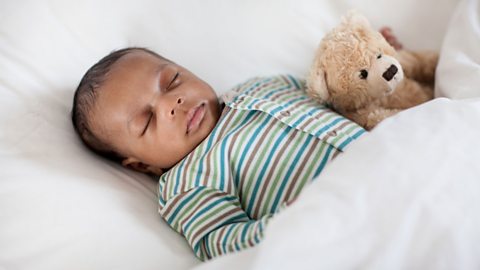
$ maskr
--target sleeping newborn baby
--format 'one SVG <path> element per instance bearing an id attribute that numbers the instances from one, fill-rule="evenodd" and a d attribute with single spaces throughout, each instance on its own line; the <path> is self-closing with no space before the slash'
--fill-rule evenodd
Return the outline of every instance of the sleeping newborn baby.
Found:
<path id="1" fill-rule="evenodd" d="M 204 260 L 224 254 L 241 250 L 258 244 L 270 219 L 298 196 L 304 186 L 321 173 L 327 163 L 365 132 L 361 127 L 327 108 L 319 105 L 305 94 L 305 82 L 291 76 L 276 76 L 251 79 L 237 86 L 218 99 L 211 86 L 183 67 L 149 50 L 142 48 L 126 48 L 107 55 L 87 71 L 75 92 L 72 117 L 75 129 L 86 146 L 95 152 L 137 171 L 158 175 L 159 179 L 158 201 L 160 214 L 170 226 L 185 237 L 198 258 Z"/>

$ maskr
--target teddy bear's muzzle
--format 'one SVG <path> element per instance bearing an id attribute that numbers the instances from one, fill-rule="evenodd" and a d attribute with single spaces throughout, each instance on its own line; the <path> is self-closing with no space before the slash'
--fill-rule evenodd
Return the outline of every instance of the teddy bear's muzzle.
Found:
<path id="1" fill-rule="evenodd" d="M 394 65 L 392 64 L 382 75 L 382 76 L 386 81 L 390 81 L 396 75 L 398 71 L 398 68 Z"/>

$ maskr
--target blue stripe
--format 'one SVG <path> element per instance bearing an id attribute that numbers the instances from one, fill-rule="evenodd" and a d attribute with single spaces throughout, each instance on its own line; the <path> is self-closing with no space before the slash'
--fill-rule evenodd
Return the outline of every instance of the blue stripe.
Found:
<path id="1" fill-rule="evenodd" d="M 295 99 L 294 99 L 288 102 L 276 107 L 269 112 L 269 113 L 273 115 L 282 110 L 287 109 L 287 107 L 293 103 L 294 103 L 303 99 L 307 99 L 304 97 L 300 97 Z"/>
<path id="2" fill-rule="evenodd" d="M 254 99 L 254 100 L 249 103 L 248 103 L 245 105 L 247 109 L 254 109 L 253 107 L 258 103 L 263 100 L 259 99 Z"/>
<path id="3" fill-rule="evenodd" d="M 335 148 L 331 145 L 328 145 L 328 147 L 324 157 L 321 162 L 319 166 L 315 172 L 314 174 L 314 178 L 318 176 L 321 172 L 325 166 L 329 158 L 331 151 Z"/>
<path id="4" fill-rule="evenodd" d="M 166 202 L 163 198 L 163 196 L 161 195 L 159 195 L 159 201 L 160 205 L 164 206 Z"/>
<path id="5" fill-rule="evenodd" d="M 243 88 L 244 90 L 240 93 L 244 93 L 246 94 L 252 91 L 258 87 L 262 82 L 263 84 L 263 81 L 259 81 L 261 82 L 257 82 L 252 85 L 248 87 L 245 87 L 245 85 L 238 87 L 241 89 Z"/>
<path id="6" fill-rule="evenodd" d="M 193 222 L 195 222 L 197 219 L 202 217 L 202 215 L 211 210 L 216 206 L 222 203 L 226 203 L 237 200 L 237 198 L 235 197 L 221 197 L 216 200 L 215 200 L 206 206 L 205 206 L 192 217 L 191 218 L 189 222 L 184 226 L 183 230 L 187 235 L 189 229 Z"/>
<path id="7" fill-rule="evenodd" d="M 291 86 L 289 85 L 279 88 L 274 88 L 268 92 L 268 94 L 264 96 L 259 97 L 259 98 L 266 99 L 270 98 L 271 96 L 280 92 L 282 92 L 286 90 L 291 90 Z"/>
<path id="8" fill-rule="evenodd" d="M 227 135 L 223 141 L 222 140 L 221 147 L 220 163 L 219 166 L 220 170 L 219 189 L 222 190 L 224 189 L 225 184 L 224 182 L 228 180 L 225 176 L 226 173 L 225 172 L 226 168 L 223 168 L 228 166 L 228 164 L 226 156 L 226 143 L 228 136 L 229 135 L 233 133 L 233 130 L 231 133 Z M 239 126 L 235 131 L 238 130 Z"/>
<path id="9" fill-rule="evenodd" d="M 292 81 L 297 89 L 302 89 L 302 88 L 294 77 L 288 74 L 287 73 L 287 77 L 291 80 L 289 81 Z"/>
<path id="10" fill-rule="evenodd" d="M 251 147 L 254 142 L 258 140 L 258 135 L 261 131 L 267 127 L 268 122 L 272 121 L 271 120 L 270 118 L 267 114 L 264 120 L 259 127 L 255 129 L 254 133 L 250 136 L 250 138 L 245 146 L 243 151 L 242 152 L 240 159 L 239 159 L 234 180 L 235 181 L 235 185 L 238 187 L 240 179 L 240 174 L 242 170 L 242 166 L 246 157 L 247 153 L 251 150 L 253 150 L 253 148 Z"/>
<path id="11" fill-rule="evenodd" d="M 264 85 L 269 83 L 269 82 L 273 80 L 270 78 L 266 79 L 263 79 L 260 81 L 242 91 L 242 93 L 247 94 L 253 91 L 254 90 L 258 89 L 261 84 L 262 88 Z"/>
<path id="12" fill-rule="evenodd" d="M 350 143 L 353 139 L 351 137 L 347 137 L 347 139 L 342 143 L 338 146 L 338 149 L 341 151 L 343 151 L 344 147 Z"/>
<path id="13" fill-rule="evenodd" d="M 235 224 L 231 226 L 230 227 L 227 232 L 224 236 L 222 240 L 226 240 L 229 239 L 229 236 L 232 232 L 235 227 L 239 225 L 237 224 Z M 226 247 L 228 246 L 228 243 L 222 242 L 222 247 L 223 253 L 227 253 L 228 251 Z"/>
<path id="14" fill-rule="evenodd" d="M 255 223 L 255 221 L 249 221 L 251 222 L 244 223 L 244 227 L 241 235 L 241 241 L 244 242 L 245 242 L 247 233 L 252 223 Z"/>
<path id="15" fill-rule="evenodd" d="M 158 197 L 158 202 L 159 202 L 161 206 L 165 206 L 166 201 L 164 200 L 162 195 L 161 195 L 159 196 Z"/>
<path id="16" fill-rule="evenodd" d="M 366 131 L 365 129 L 361 128 L 359 131 L 352 136 L 353 139 L 357 139 L 359 136 L 363 135 Z"/>
<path id="17" fill-rule="evenodd" d="M 203 149 L 203 153 L 207 153 L 211 150 L 213 142 L 216 136 L 217 132 L 219 132 L 221 126 L 225 125 L 227 123 L 223 123 L 225 121 L 226 117 L 224 117 L 221 122 L 223 122 L 222 123 L 218 123 L 209 136 L 206 147 L 207 148 Z M 203 166 L 199 166 L 197 170 L 197 173 L 195 181 L 195 185 L 198 186 L 200 182 L 202 173 L 203 173 Z M 200 160 L 201 161 L 197 164 L 203 165 L 204 164 L 204 160 L 206 155 L 203 155 Z"/>
<path id="18" fill-rule="evenodd" d="M 272 115 L 274 115 L 280 111 L 285 109 L 284 107 L 280 106 L 279 106 L 275 108 L 268 112 Z"/>
<path id="19" fill-rule="evenodd" d="M 297 104 L 293 104 L 303 100 L 309 99 L 309 98 L 305 96 L 302 96 L 298 97 L 289 101 L 286 103 L 282 103 L 283 105 L 281 106 L 285 107 L 293 105 L 291 104 L 295 105 Z"/>
<path id="20" fill-rule="evenodd" d="M 193 249 L 195 254 L 196 253 L 197 253 L 200 247 L 200 243 L 202 242 L 200 242 L 196 244 Z"/>
<path id="21" fill-rule="evenodd" d="M 159 194 L 158 192 L 159 201 L 160 205 L 164 206 L 166 202 L 163 198 L 163 190 L 164 186 L 161 184 L 162 180 L 166 175 L 167 174 L 163 174 L 160 178 L 158 188 Z"/>
<path id="22" fill-rule="evenodd" d="M 300 124 L 304 122 L 306 118 L 313 117 L 311 114 L 319 109 L 315 108 L 314 108 L 312 109 L 306 113 L 302 114 L 302 115 L 297 121 L 292 124 L 294 127 L 298 127 Z"/>
<path id="23" fill-rule="evenodd" d="M 320 129 L 320 130 L 315 133 L 315 137 L 316 135 L 317 137 L 324 132 L 330 128 L 335 125 L 339 122 L 343 120 L 345 120 L 345 118 L 341 117 L 334 117 L 335 120 L 332 122 L 328 124 L 327 124 Z"/>
<path id="24" fill-rule="evenodd" d="M 266 172 L 269 167 L 269 163 L 266 163 L 262 168 L 262 169 L 258 177 L 259 181 L 256 181 L 255 186 L 253 190 L 252 195 L 247 206 L 246 212 L 251 213 L 253 205 L 254 205 L 254 201 L 257 195 L 257 192 L 259 189 L 260 184 L 265 183 L 262 181 Z M 270 160 L 273 158 L 274 154 L 278 154 L 277 151 L 280 145 L 280 144 L 284 139 L 291 129 L 291 127 L 287 126 L 283 131 L 280 137 L 277 139 L 272 147 L 270 152 L 266 160 Z"/>
<path id="25" fill-rule="evenodd" d="M 284 193 L 284 190 L 287 184 L 291 178 L 291 174 L 293 173 L 294 169 L 298 170 L 297 165 L 298 164 L 300 159 L 303 155 L 305 153 L 306 147 L 310 145 L 310 143 L 314 137 L 310 135 L 309 135 L 306 142 L 302 144 L 302 146 L 300 150 L 296 155 L 294 159 L 292 164 L 290 165 L 286 175 L 285 176 L 276 195 L 271 209 L 272 209 L 276 210 L 278 206 L 279 201 L 281 197 Z"/>
<path id="26" fill-rule="evenodd" d="M 203 240 L 205 244 L 205 249 L 207 254 L 207 258 L 208 256 L 209 258 L 213 255 L 210 247 L 209 242 L 207 238 L 206 238 Z"/>
<path id="27" fill-rule="evenodd" d="M 222 239 L 219 239 L 219 241 L 222 241 L 222 246 L 224 247 L 228 245 L 224 240 L 228 239 L 229 236 L 235 227 L 240 226 L 245 223 L 232 223 L 238 221 L 236 220 L 241 220 L 245 215 L 245 213 L 241 213 L 237 215 L 230 218 L 221 225 L 218 226 L 215 230 L 228 225 L 231 225 L 227 232 L 223 237 Z M 197 252 L 200 247 L 199 243 L 201 242 L 202 238 L 200 238 L 200 241 L 195 245 L 194 251 Z M 227 250 L 225 249 L 222 249 L 226 254 Z M 213 231 L 209 233 L 209 234 L 214 232 Z"/>
<path id="28" fill-rule="evenodd" d="M 352 140 L 357 138 L 365 132 L 366 131 L 362 128 L 351 137 L 348 137 L 347 140 L 344 141 L 338 148 L 343 151 L 344 147 L 350 143 Z"/>
<path id="29" fill-rule="evenodd" d="M 207 153 L 209 152 L 212 146 L 213 140 L 215 138 L 215 134 L 222 128 L 219 127 L 224 125 L 221 125 L 217 124 L 216 129 L 215 127 L 208 141 L 206 149 L 202 152 Z M 203 166 L 199 166 L 198 170 L 197 168 L 197 173 L 195 181 L 195 185 L 197 186 L 201 183 L 200 182 L 203 172 Z M 221 171 L 221 175 L 220 182 L 221 190 L 223 187 L 223 181 L 225 181 L 223 177 L 224 175 L 223 171 Z M 198 164 L 203 165 L 206 155 L 203 155 L 199 161 Z M 251 116 L 247 115 L 247 119 L 241 124 L 243 125 L 250 117 Z M 228 137 L 228 135 L 223 139 L 222 143 L 224 143 Z M 224 153 L 224 145 L 222 145 L 222 154 Z M 222 156 L 222 164 L 224 164 L 224 157 Z M 239 127 L 233 131 L 236 131 Z"/>
<path id="30" fill-rule="evenodd" d="M 174 188 L 174 194 L 176 194 L 178 193 L 178 189 L 180 181 L 181 181 L 180 176 L 182 172 L 182 168 L 184 167 L 187 158 L 184 158 L 180 164 L 180 165 L 177 170 L 176 169 L 177 175 L 176 180 Z"/>
<path id="31" fill-rule="evenodd" d="M 220 169 L 221 174 L 220 179 L 220 189 L 223 190 L 224 186 L 224 182 L 227 180 L 225 176 L 226 175 L 225 171 L 228 169 L 232 169 L 231 168 L 227 165 L 231 163 L 227 162 L 226 154 L 227 156 L 226 145 L 227 141 L 230 143 L 234 143 L 229 140 L 229 136 L 230 137 L 234 134 L 248 122 L 257 112 L 255 111 L 250 111 L 247 115 L 242 123 L 236 128 L 227 134 L 223 140 L 222 139 L 221 150 L 221 165 L 225 165 L 225 164 L 228 166 L 220 166 L 221 170 Z"/>
<path id="32" fill-rule="evenodd" d="M 256 243 L 260 243 L 259 234 L 263 234 L 263 225 L 264 225 L 266 221 L 265 220 L 265 216 L 263 217 L 262 218 L 259 223 L 259 227 L 258 228 L 257 233 L 255 233 L 255 237 Z"/>
<path id="33" fill-rule="evenodd" d="M 261 241 L 260 240 L 258 236 L 258 233 L 256 233 L 261 231 L 259 230 L 255 233 L 254 234 L 254 240 L 255 244 L 257 244 Z"/>
<path id="34" fill-rule="evenodd" d="M 205 189 L 205 187 L 198 187 L 191 195 L 186 198 L 176 207 L 174 211 L 170 217 L 167 221 L 170 225 L 171 224 L 177 215 L 180 210 L 188 203 L 189 203 L 191 199 L 195 197 L 197 194 Z"/>

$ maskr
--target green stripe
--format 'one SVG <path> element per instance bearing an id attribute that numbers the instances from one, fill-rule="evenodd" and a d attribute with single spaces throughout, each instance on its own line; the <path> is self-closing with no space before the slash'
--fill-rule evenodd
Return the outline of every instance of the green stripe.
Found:
<path id="1" fill-rule="evenodd" d="M 241 128 L 238 128 L 238 124 L 242 122 L 250 111 L 246 110 L 232 110 L 232 113 L 237 113 L 240 115 L 239 116 L 235 118 L 233 123 L 232 124 L 231 130 L 237 130 L 238 133 Z M 226 143 L 232 143 L 232 138 L 235 134 L 230 135 L 230 132 L 225 132 L 225 134 L 224 138 L 228 138 L 228 142 Z M 246 123 L 244 124 L 248 127 L 249 124 L 256 123 L 252 120 L 256 120 L 256 116 L 253 117 L 253 118 Z M 220 150 L 221 152 L 220 142 L 215 150 L 217 151 L 217 157 L 220 157 Z M 219 163 L 224 161 L 219 159 L 216 161 L 214 161 L 215 165 L 220 167 L 220 168 L 219 172 L 222 168 Z M 232 174 L 228 171 L 227 171 L 222 174 L 226 176 L 225 177 L 230 176 Z M 235 160 L 239 157 L 235 155 L 237 154 L 232 154 L 231 158 Z M 226 164 L 229 166 L 223 166 L 225 169 L 230 168 L 230 164 Z M 240 146 L 240 141 L 238 142 L 233 142 Z M 228 181 L 229 180 L 232 181 L 231 177 L 228 177 Z M 221 179 L 222 181 L 226 181 L 227 179 Z M 229 147 L 227 147 L 226 150 L 227 152 Z M 227 154 L 228 156 L 228 153 L 224 153 Z M 226 186 L 225 184 L 224 187 Z"/>
<path id="2" fill-rule="evenodd" d="M 234 245 L 235 245 L 238 234 L 238 230 L 239 231 L 241 227 L 240 224 L 236 224 L 232 225 L 235 226 L 234 230 L 233 230 L 228 239 L 224 239 L 227 241 L 225 242 L 224 243 L 225 247 L 232 247 L 234 251 L 235 250 Z M 230 250 L 229 248 L 228 251 Z"/>
<path id="3" fill-rule="evenodd" d="M 346 133 L 341 133 L 336 136 L 333 140 L 329 143 L 335 146 L 339 144 L 337 144 L 340 140 L 344 139 L 348 139 L 350 137 L 346 134 L 351 134 L 351 131 L 359 129 L 358 128 L 358 127 L 354 125 L 353 125 L 344 132 Z"/>
<path id="4" fill-rule="evenodd" d="M 307 167 L 305 175 L 299 182 L 299 184 L 294 189 L 292 192 L 292 197 L 294 197 L 298 196 L 301 191 L 308 181 L 308 182 L 313 180 L 314 167 L 315 168 L 320 165 L 322 160 L 325 155 L 326 151 L 324 152 L 326 149 L 327 144 L 322 142 L 319 143 L 320 148 L 319 149 L 314 151 L 313 160 L 305 167 Z M 318 144 L 317 147 L 318 148 Z"/>
<path id="5" fill-rule="evenodd" d="M 240 158 L 242 152 L 243 154 L 244 148 L 245 142 L 249 139 L 251 134 L 252 134 L 254 129 L 256 129 L 259 123 L 263 122 L 265 115 L 261 114 L 256 116 L 256 117 L 252 119 L 252 122 L 248 123 L 247 124 L 245 129 L 241 129 L 237 131 L 241 133 L 239 134 L 236 141 L 232 142 L 232 138 L 233 136 L 229 138 L 229 143 L 234 143 L 238 147 L 234 147 L 235 151 L 233 151 L 231 159 L 238 161 Z M 238 164 L 234 164 L 234 168 L 231 169 L 236 169 L 238 170 L 241 166 Z M 234 175 L 233 172 L 232 175 Z"/>
<path id="6" fill-rule="evenodd" d="M 200 227 L 213 220 L 212 217 L 225 210 L 225 209 L 229 209 L 240 208 L 240 204 L 236 201 L 231 201 L 230 203 L 226 203 L 218 205 L 217 205 L 205 215 L 201 218 L 199 219 L 190 227 L 189 232 L 186 232 L 186 238 L 192 241 L 194 239 L 190 239 Z M 214 202 L 215 201 L 211 201 L 209 204 Z M 215 224 L 214 226 L 218 225 L 219 224 Z"/>
<path id="7" fill-rule="evenodd" d="M 266 162 L 265 158 L 272 147 L 273 143 L 281 134 L 282 126 L 278 125 L 276 127 L 272 128 L 271 132 L 272 134 L 269 139 L 267 136 L 267 143 L 266 143 L 263 151 L 259 151 L 259 153 L 254 154 L 259 154 L 258 159 L 256 157 L 253 161 L 254 166 L 253 166 L 251 175 L 252 177 L 243 180 L 246 185 L 244 189 L 243 195 L 242 202 L 247 203 L 249 199 L 253 192 L 252 187 L 255 181 L 262 181 L 265 179 L 256 179 L 256 175 L 260 170 L 260 166 L 264 167 Z M 262 144 L 265 142 L 257 142 L 257 144 Z M 245 204 L 245 209 L 247 208 Z"/>
<path id="8" fill-rule="evenodd" d="M 220 163 L 220 155 L 221 151 L 220 143 L 217 143 L 212 151 L 216 150 L 216 155 L 217 160 L 214 159 L 212 160 L 214 165 L 215 176 L 213 179 L 212 187 L 218 187 L 217 180 L 220 173 L 220 170 L 217 169 L 217 163 Z M 250 111 L 238 111 L 237 109 L 238 114 L 233 118 L 230 120 L 232 127 L 237 127 L 246 116 L 249 112 Z M 189 180 L 190 186 L 193 186 L 193 184 L 195 176 L 193 173 L 192 176 Z M 226 168 L 229 164 L 220 164 L 222 165 L 221 169 L 225 170 Z M 230 132 L 226 131 L 223 137 L 228 136 L 226 135 Z M 221 181 L 225 181 L 228 179 L 221 179 Z M 223 125 L 218 128 L 223 128 Z M 227 173 L 223 174 L 226 175 L 230 175 Z M 228 123 L 224 123 L 225 126 Z M 232 109 L 232 113 L 234 112 Z"/>
<path id="9" fill-rule="evenodd" d="M 176 218 L 172 221 L 172 225 L 173 223 L 175 227 L 178 227 L 178 221 L 183 220 L 184 220 L 186 216 L 188 216 L 199 203 L 205 199 L 211 194 L 216 192 L 216 190 L 211 189 L 207 189 L 202 192 L 201 192 L 196 196 L 192 198 L 190 198 L 190 203 L 183 209 L 181 213 L 178 214 Z M 183 201 L 187 198 L 185 198 L 181 200 L 176 204 L 178 205 Z M 172 214 L 175 211 L 171 211 Z"/>
<path id="10" fill-rule="evenodd" d="M 266 198 L 267 198 L 264 202 L 262 209 L 263 210 L 258 213 L 264 213 L 264 214 L 268 213 L 267 210 L 274 196 L 274 192 L 276 189 L 281 178 L 280 176 L 284 174 L 284 173 L 287 169 L 287 166 L 283 166 L 281 165 L 287 165 L 287 164 L 285 164 L 286 160 L 280 160 L 282 161 L 279 166 L 281 168 L 280 170 L 276 170 L 271 182 L 272 184 Z M 299 137 L 295 142 L 288 153 L 288 154 L 284 155 L 285 157 L 289 157 L 289 159 L 293 159 L 294 155 L 293 154 L 295 151 L 299 149 L 299 145 L 304 143 L 305 139 L 307 138 L 307 134 L 303 132 L 301 132 Z M 297 166 L 297 164 L 288 164 L 288 165 L 292 166 Z M 258 205 L 261 202 L 257 202 Z"/>

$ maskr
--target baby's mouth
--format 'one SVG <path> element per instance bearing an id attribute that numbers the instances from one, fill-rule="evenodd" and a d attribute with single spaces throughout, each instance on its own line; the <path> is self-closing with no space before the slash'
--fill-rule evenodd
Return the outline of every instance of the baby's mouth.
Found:
<path id="1" fill-rule="evenodd" d="M 189 110 L 189 111 L 187 115 L 187 129 L 186 134 L 190 134 L 198 129 L 205 115 L 205 103 L 203 103 Z"/>

